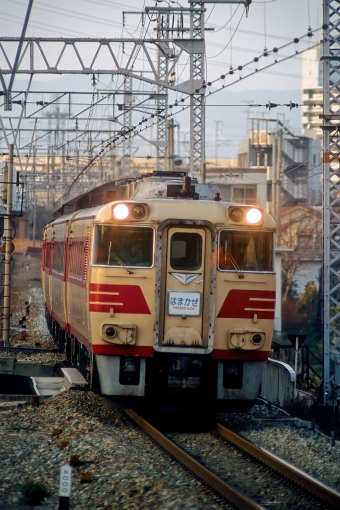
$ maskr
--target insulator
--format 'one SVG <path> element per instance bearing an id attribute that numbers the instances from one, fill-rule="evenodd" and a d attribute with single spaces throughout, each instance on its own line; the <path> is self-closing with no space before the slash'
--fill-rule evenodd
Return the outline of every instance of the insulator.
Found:
<path id="1" fill-rule="evenodd" d="M 268 102 L 266 105 L 266 109 L 267 107 L 270 111 L 270 109 L 278 106 L 278 104 L 272 103 L 269 101 Z"/>

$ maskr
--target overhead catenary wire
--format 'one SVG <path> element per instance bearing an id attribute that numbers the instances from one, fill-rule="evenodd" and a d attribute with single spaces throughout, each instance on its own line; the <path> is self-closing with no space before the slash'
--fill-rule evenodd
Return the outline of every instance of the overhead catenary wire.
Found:
<path id="1" fill-rule="evenodd" d="M 237 25 L 235 29 L 232 34 L 232 26 L 230 26 L 230 37 L 228 41 L 220 52 L 213 56 L 211 56 L 207 55 L 207 61 L 210 59 L 214 59 L 223 53 L 226 48 L 231 44 L 233 39 L 237 32 L 240 24 L 243 18 L 244 14 L 245 11 L 243 10 Z M 232 15 L 231 15 L 229 21 L 228 19 L 227 25 L 232 20 L 237 11 L 240 6 L 239 4 Z M 230 56 L 231 60 L 232 62 L 232 56 L 231 58 Z M 231 50 L 232 52 L 232 48 L 231 46 Z"/>
<path id="2" fill-rule="evenodd" d="M 232 85 L 240 80 L 251 76 L 263 70 L 273 66 L 286 60 L 294 57 L 297 53 L 301 53 L 308 50 L 299 50 L 295 49 L 295 53 L 289 56 L 279 60 L 277 54 L 280 48 L 274 48 L 272 52 L 264 53 L 258 57 L 256 63 L 262 58 L 266 58 L 271 53 L 275 53 L 275 61 L 260 69 L 258 68 L 248 74 L 226 85 L 223 83 L 220 87 L 213 91 L 209 90 L 208 94 L 206 98 Z M 122 133 L 107 143 L 106 147 L 102 148 L 98 154 L 86 166 L 72 182 L 65 196 L 67 196 L 73 186 L 90 166 L 100 157 L 105 151 L 108 148 L 114 143 L 119 145 L 119 138 L 127 135 L 131 136 L 136 135 L 146 130 L 149 126 L 144 128 L 140 127 L 136 133 L 132 133 L 137 129 L 137 125 L 129 127 Z M 311 31 L 299 38 L 295 38 L 290 43 L 284 44 L 281 48 L 286 47 L 292 44 L 296 45 L 303 37 L 311 37 L 312 34 L 322 29 L 318 28 L 318 29 Z M 230 72 L 225 75 L 222 75 L 211 82 L 207 82 L 201 87 L 205 90 L 207 86 L 210 87 L 219 80 L 224 80 L 228 74 L 233 76 L 234 72 Z M 144 119 L 138 123 L 139 127 L 155 117 L 153 113 L 148 119 Z M 182 98 L 180 101 L 176 100 L 174 104 L 168 106 L 171 111 L 174 106 L 178 107 L 180 103 L 184 101 Z M 163 113 L 167 118 L 177 114 L 172 112 L 169 114 L 163 111 L 155 115 L 159 115 Z M 181 112 L 191 106 L 181 106 Z M 199 93 L 201 89 L 196 89 L 196 93 Z M 315 47 L 321 43 L 318 43 L 311 47 Z M 242 69 L 246 66 L 237 66 Z"/>
<path id="3" fill-rule="evenodd" d="M 146 122 L 151 119 L 142 119 L 142 122 Z M 210 90 L 208 95 L 207 93 L 206 97 L 208 98 L 210 93 L 213 91 Z M 166 114 L 168 113 L 161 112 L 161 114 L 163 113 L 165 116 L 165 113 L 168 117 L 170 115 Z M 262 72 L 266 72 L 263 68 L 262 71 Z M 214 106 L 209 104 L 206 106 Z M 173 115 L 176 113 L 171 113 L 171 115 Z M 246 77 L 242 77 L 243 79 Z M 148 128 L 150 126 L 145 127 Z M 154 125 L 154 124 L 155 123 L 151 124 Z M 289 56 L 288 58 L 290 58 Z M 211 83 L 213 83 L 212 81 Z M 145 124 L 143 125 L 145 126 Z M 139 129 L 138 127 L 137 129 Z M 137 132 L 136 134 L 138 134 Z M 134 136 L 133 134 L 132 136 Z"/>
<path id="4" fill-rule="evenodd" d="M 118 88 L 117 86 L 115 93 L 117 93 L 121 88 L 125 86 L 126 81 L 128 78 L 128 76 L 125 76 L 122 83 Z M 140 51 L 140 47 L 139 47 L 135 55 L 132 63 L 131 65 L 132 69 L 136 61 L 138 57 L 138 55 Z M 92 102 L 89 108 L 89 117 L 87 122 L 86 125 L 89 125 L 91 113 L 92 113 L 94 105 L 93 106 Z M 144 38 L 148 31 L 150 23 L 150 21 L 148 25 L 145 29 L 145 31 Z M 124 50 L 122 50 L 121 61 L 122 63 L 122 61 Z M 126 26 L 122 25 L 122 34 L 125 27 Z M 86 135 L 86 128 L 84 132 L 84 138 Z M 102 101 L 102 97 L 97 103 Z M 92 147 L 91 151 L 93 151 L 95 147 Z M 140 29 L 144 30 L 143 25 Z M 94 94 L 92 97 L 92 101 L 93 103 Z M 143 38 L 143 36 L 141 33 L 141 38 Z M 144 1 L 144 6 L 145 4 L 145 0 Z M 155 0 L 156 2 L 157 4 L 157 0 Z M 121 48 L 121 43 L 120 46 Z"/>

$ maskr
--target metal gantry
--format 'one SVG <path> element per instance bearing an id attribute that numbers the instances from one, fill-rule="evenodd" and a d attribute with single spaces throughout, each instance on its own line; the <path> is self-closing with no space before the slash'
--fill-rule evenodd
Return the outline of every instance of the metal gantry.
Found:
<path id="1" fill-rule="evenodd" d="M 204 52 L 204 2 L 192 3 L 193 9 L 190 21 L 190 36 L 194 40 L 193 45 L 194 50 L 190 55 L 191 96 L 190 113 L 190 171 L 193 173 L 198 170 L 201 175 L 201 181 L 205 183 L 205 101 Z"/>
<path id="2" fill-rule="evenodd" d="M 132 86 L 132 80 L 131 76 L 126 76 L 124 79 L 124 103 L 125 107 L 124 111 L 123 120 L 124 125 L 123 129 L 127 129 L 127 133 L 123 140 L 123 158 L 126 160 L 128 169 L 130 169 L 131 161 L 131 133 L 130 129 L 132 124 L 132 105 L 133 101 Z"/>
<path id="3" fill-rule="evenodd" d="M 323 253 L 323 302 L 324 352 L 323 401 L 324 405 L 335 405 L 340 399 L 339 379 L 340 345 L 340 135 L 339 129 L 340 121 L 340 76 L 339 72 L 340 56 L 340 0 L 323 0 L 323 35 L 324 49 L 322 58 L 323 62 L 323 86 L 324 90 L 323 137 L 323 210 L 324 230 Z"/>
<path id="4" fill-rule="evenodd" d="M 148 37 L 115 39 L 109 38 L 25 37 L 26 19 L 21 37 L 0 37 L 0 53 L 4 59 L 0 72 L 0 81 L 2 85 L 5 111 L 11 111 L 14 103 L 21 104 L 20 118 L 16 126 L 10 126 L 10 131 L 19 130 L 22 120 L 27 118 L 26 111 L 33 76 L 48 74 L 61 75 L 98 75 L 123 76 L 125 88 L 135 80 L 144 83 L 156 92 L 153 99 L 157 102 L 154 111 L 157 127 L 157 139 L 154 143 L 157 148 L 158 169 L 165 169 L 168 120 L 176 110 L 169 110 L 169 90 L 175 91 L 176 98 L 173 106 L 177 107 L 184 97 L 190 104 L 190 171 L 205 181 L 205 96 L 206 92 L 205 73 L 205 56 L 204 21 L 205 3 L 231 3 L 244 4 L 245 8 L 249 8 L 250 0 L 208 0 L 204 1 L 188 0 L 189 7 L 183 8 L 176 2 L 171 2 L 176 5 L 146 7 L 141 17 L 156 23 L 157 38 Z M 124 139 L 124 153 L 131 153 L 127 146 L 131 143 L 132 132 L 136 134 L 135 126 L 126 127 L 127 122 L 131 121 L 131 112 L 136 109 L 134 104 L 124 105 L 124 111 L 122 120 L 112 119 L 119 124 L 123 123 L 127 135 Z M 186 55 L 190 62 L 188 79 L 181 83 L 176 83 L 175 74 L 175 67 L 182 55 Z M 26 91 L 13 97 L 11 87 L 15 76 L 25 75 L 29 77 Z M 138 72 L 135 64 L 138 56 L 148 65 L 148 71 Z M 3 121 L 0 117 L 2 131 L 7 136 Z M 152 49 L 158 51 L 156 64 Z M 119 55 L 121 44 L 124 48 L 123 54 Z M 76 119 L 74 114 L 70 115 L 70 119 Z M 9 85 L 5 82 L 8 77 Z"/>
<path id="5" fill-rule="evenodd" d="M 167 116 L 168 90 L 172 89 L 182 97 L 189 94 L 186 84 L 175 84 L 171 79 L 171 74 L 175 65 L 183 53 L 191 53 L 191 47 L 189 39 L 119 39 L 79 38 L 75 39 L 63 38 L 27 38 L 5 37 L 0 39 L 0 52 L 3 57 L 3 64 L 0 70 L 0 79 L 2 86 L 3 105 L 6 112 L 11 112 L 14 104 L 21 108 L 20 117 L 16 126 L 11 126 L 11 130 L 19 128 L 22 121 L 32 114 L 27 111 L 32 80 L 33 76 L 50 74 L 58 75 L 75 75 L 90 76 L 97 75 L 122 76 L 128 81 L 133 79 L 150 86 L 150 96 L 152 96 L 152 87 L 162 90 L 162 94 L 153 95 L 158 103 L 154 110 L 156 119 L 161 121 L 160 131 L 166 135 L 166 127 L 162 126 Z M 29 75 L 26 90 L 14 95 L 6 83 L 6 77 L 10 82 L 14 71 L 13 50 L 21 41 L 22 49 L 20 60 L 15 72 L 16 76 Z M 161 53 L 159 69 L 154 64 L 154 60 L 151 48 L 156 49 L 169 44 L 177 47 L 177 55 L 171 60 L 171 66 L 168 66 L 168 55 Z M 135 70 L 135 57 L 138 51 L 149 67 L 150 77 Z M 123 62 L 118 63 L 119 45 L 124 44 L 125 49 Z M 49 102 L 41 101 L 40 115 L 49 108 Z M 74 113 L 70 112 L 70 119 L 75 118 Z M 165 140 L 162 147 L 165 153 Z M 127 105 L 130 110 L 134 105 Z M 68 91 L 62 93 L 67 97 Z"/>
<path id="6" fill-rule="evenodd" d="M 165 42 L 160 42 L 158 46 L 158 57 L 157 61 L 158 65 L 158 73 L 159 83 L 157 86 L 157 95 L 158 93 L 157 106 L 158 119 L 157 126 L 157 170 L 162 171 L 167 170 L 166 165 L 167 126 L 168 98 L 167 90 L 164 84 L 168 78 L 168 75 L 170 52 L 169 44 Z M 169 24 L 170 8 L 167 13 L 160 12 L 158 9 L 157 34 L 158 39 L 167 39 L 169 36 Z"/>

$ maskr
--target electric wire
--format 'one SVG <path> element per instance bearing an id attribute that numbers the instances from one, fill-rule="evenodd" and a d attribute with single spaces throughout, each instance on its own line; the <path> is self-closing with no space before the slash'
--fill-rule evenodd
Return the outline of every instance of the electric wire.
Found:
<path id="1" fill-rule="evenodd" d="M 232 20 L 240 6 L 240 4 L 238 5 L 237 6 L 233 14 L 232 11 L 232 6 L 230 3 L 230 13 L 231 13 L 229 18 L 227 22 L 222 26 L 217 29 L 214 30 L 214 34 L 218 33 L 219 32 L 228 26 L 229 22 L 230 24 Z M 206 19 L 205 26 L 207 26 L 207 20 Z M 213 45 L 215 44 L 213 43 L 209 43 Z M 214 43 L 217 44 L 219 43 Z"/>
<path id="2" fill-rule="evenodd" d="M 213 93 L 215 93 L 218 91 L 223 90 L 221 89 L 226 87 L 223 84 L 223 87 L 214 91 L 211 91 L 210 89 L 208 96 L 207 94 L 206 98 Z M 214 83 L 219 79 L 217 79 L 213 81 L 215 82 L 211 82 L 210 81 L 210 86 L 209 83 L 207 85 L 211 87 L 212 83 Z M 264 70 L 265 69 L 261 69 L 259 70 L 263 72 Z M 172 112 L 171 115 L 167 115 L 165 116 L 170 116 L 174 114 Z M 149 119 L 143 119 L 143 122 L 146 122 L 144 121 Z M 256 68 L 256 72 L 260 71 L 257 69 Z M 286 58 L 291 58 L 291 56 L 290 56 Z M 140 131 L 141 133 L 141 130 L 137 133 L 136 133 L 137 135 Z M 268 56 L 266 55 L 260 55 L 263 56 Z M 265 106 L 263 105 L 257 105 L 260 106 Z M 280 105 L 276 105 L 274 106 L 278 106 Z M 227 85 L 230 86 L 231 84 Z M 277 62 L 278 61 L 274 62 L 277 63 Z M 242 66 L 245 67 L 247 66 Z M 239 67 L 238 69 L 240 70 Z M 241 80 L 241 75 L 240 78 Z M 174 106 L 173 104 L 172 106 Z M 149 24 L 150 26 L 150 23 Z M 294 41 L 295 43 L 295 40 Z"/>
<path id="3" fill-rule="evenodd" d="M 120 90 L 123 86 L 124 88 L 126 83 L 128 76 L 125 76 L 121 86 L 116 88 L 116 92 Z M 131 67 L 133 68 L 134 64 L 135 63 L 138 56 L 139 50 L 140 52 L 140 47 L 139 47 L 134 58 L 134 60 Z M 89 120 L 90 118 L 91 113 L 93 110 L 93 105 L 91 105 L 89 111 Z M 89 125 L 90 119 L 86 124 L 84 134 L 84 138 L 86 135 L 86 126 Z M 150 23 L 150 21 L 148 26 L 147 28 L 146 26 L 144 38 L 148 30 Z M 121 42 L 118 51 L 118 55 L 121 47 Z M 122 34 L 123 32 L 124 27 L 122 24 Z M 121 63 L 123 56 L 123 51 L 121 57 Z M 92 152 L 95 148 L 99 147 L 92 147 Z M 145 4 L 145 0 L 144 1 L 144 6 Z M 141 36 L 143 38 L 142 33 Z"/>
<path id="4" fill-rule="evenodd" d="M 39 12 L 43 11 L 53 13 L 51 14 L 65 15 L 69 18 L 77 19 L 83 21 L 89 21 L 110 26 L 110 27 L 114 26 L 119 27 L 122 25 L 120 23 L 112 20 L 108 21 L 108 17 L 100 17 L 95 15 L 96 11 L 92 11 L 90 21 L 88 15 L 84 14 L 81 12 L 66 8 L 63 6 L 62 10 L 61 10 L 53 5 L 47 5 L 45 1 L 44 2 L 37 0 L 34 1 L 34 6 L 39 8 Z M 15 4 L 25 6 L 26 2 L 22 3 L 17 0 L 11 0 L 11 5 Z M 44 26 L 45 22 L 40 25 Z M 112 4 L 110 7 L 112 8 Z M 126 6 L 123 7 L 126 8 Z"/>
<path id="5" fill-rule="evenodd" d="M 132 137 L 141 133 L 151 126 L 142 127 L 141 126 L 138 130 L 137 125 L 126 129 L 118 136 L 107 142 L 106 146 L 102 148 L 96 156 L 80 171 L 78 175 L 73 181 L 69 187 L 68 192 L 63 196 L 68 196 L 70 191 L 73 186 L 90 166 L 100 157 L 103 157 L 103 154 L 108 147 L 111 147 L 112 143 L 119 144 L 118 140 L 121 136 L 126 137 L 124 136 L 128 135 Z M 258 69 L 254 72 L 249 73 L 246 77 L 252 76 L 256 72 L 258 72 L 265 68 L 270 67 L 283 61 L 276 58 L 275 57 L 275 61 L 264 68 Z M 229 86 L 236 82 L 232 82 L 231 84 L 225 85 L 223 82 L 222 86 L 214 91 L 209 90 L 209 95 L 205 97 L 207 97 Z M 139 127 L 149 120 L 154 118 L 156 114 L 152 114 L 149 119 L 145 119 L 139 122 Z M 164 113 L 166 117 L 170 117 L 179 112 L 173 113 L 168 114 Z M 173 105 L 169 105 L 170 111 L 174 106 L 178 106 L 178 102 Z M 208 87 L 219 79 L 217 79 L 212 82 L 208 82 Z M 293 42 L 295 45 L 299 39 L 295 38 Z M 190 106 L 182 106 L 182 111 L 187 108 Z M 289 57 L 286 57 L 284 60 L 288 58 L 292 58 L 294 54 Z M 206 89 L 205 85 L 203 85 L 202 89 Z M 136 129 L 137 127 L 137 131 L 132 135 L 132 134 Z M 196 93 L 201 91 L 200 90 L 196 90 Z M 287 43 L 283 46 L 286 47 Z M 261 55 L 260 58 L 265 55 Z M 182 98 L 181 101 L 185 101 Z M 305 50 L 299 50 L 302 51 L 307 51 Z M 120 142 L 121 144 L 124 140 Z M 245 77 L 241 78 L 244 79 Z"/>
<path id="6" fill-rule="evenodd" d="M 140 45 L 134 57 L 134 59 L 131 65 L 131 68 L 133 68 L 137 58 L 140 50 Z M 128 78 L 128 76 L 125 76 L 121 85 L 116 91 L 116 92 L 120 89 L 124 87 Z M 151 22 L 149 20 L 149 23 L 147 27 L 145 29 L 145 34 L 147 34 L 149 27 Z M 93 147 L 92 150 L 92 151 L 99 146 L 97 144 L 97 147 Z M 123 56 L 123 50 L 122 52 L 122 56 L 121 59 Z M 156 4 L 157 4 L 157 0 L 156 0 Z M 144 3 L 145 5 L 145 2 Z"/>
<path id="7" fill-rule="evenodd" d="M 240 24 L 243 18 L 245 12 L 245 8 L 242 12 L 241 16 L 237 25 L 232 35 L 227 43 L 224 47 L 220 52 L 213 56 L 208 56 L 206 60 L 208 61 L 208 59 L 214 59 L 223 53 L 224 51 L 232 41 L 238 30 Z M 239 6 L 238 4 L 238 6 L 237 9 Z"/>

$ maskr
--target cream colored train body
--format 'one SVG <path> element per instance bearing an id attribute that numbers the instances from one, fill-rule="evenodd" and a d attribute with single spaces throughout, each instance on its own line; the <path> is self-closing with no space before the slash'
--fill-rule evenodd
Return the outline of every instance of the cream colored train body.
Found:
<path id="1" fill-rule="evenodd" d="M 195 183 L 183 174 L 154 174 L 120 185 L 116 183 L 99 199 L 87 199 L 87 204 L 104 203 L 78 210 L 75 202 L 62 209 L 73 211 L 55 218 L 44 230 L 43 266 L 42 270 L 44 295 L 48 325 L 59 347 L 65 351 L 70 362 L 81 370 L 91 385 L 105 395 L 112 395 L 123 405 L 130 403 L 139 407 L 172 409 L 198 405 L 216 409 L 237 410 L 252 404 L 259 394 L 263 366 L 268 357 L 273 334 L 275 301 L 275 276 L 273 268 L 273 236 L 275 228 L 272 218 L 259 207 L 227 203 L 216 186 Z"/>

